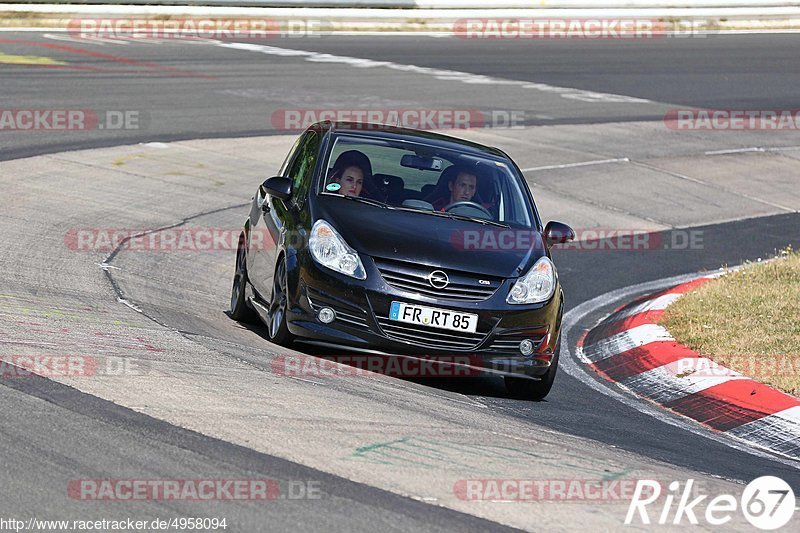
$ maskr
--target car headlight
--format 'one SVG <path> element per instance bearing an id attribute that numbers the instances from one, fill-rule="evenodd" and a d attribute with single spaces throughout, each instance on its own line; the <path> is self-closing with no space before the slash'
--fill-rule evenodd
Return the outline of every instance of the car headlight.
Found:
<path id="1" fill-rule="evenodd" d="M 547 257 L 541 257 L 525 275 L 517 280 L 511 290 L 507 298 L 507 302 L 511 304 L 530 304 L 543 302 L 551 298 L 555 290 L 556 282 L 556 277 L 555 268 L 551 260 Z"/>
<path id="2" fill-rule="evenodd" d="M 325 221 L 321 219 L 316 221 L 312 228 L 309 241 L 309 246 L 312 257 L 319 264 L 335 271 L 361 280 L 366 279 L 366 273 L 362 263 L 356 251 L 350 247 L 338 233 Z"/>

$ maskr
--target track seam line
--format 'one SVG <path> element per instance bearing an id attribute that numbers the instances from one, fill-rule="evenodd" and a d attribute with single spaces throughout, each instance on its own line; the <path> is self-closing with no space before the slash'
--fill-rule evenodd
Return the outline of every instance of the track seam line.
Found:
<path id="1" fill-rule="evenodd" d="M 683 174 L 658 167 L 644 162 L 631 160 L 632 164 L 672 176 L 676 178 L 702 185 L 753 201 L 761 203 L 776 208 L 783 210 L 790 213 L 796 212 L 796 210 L 767 200 L 762 199 L 740 192 L 728 188 L 720 185 L 713 184 L 698 178 L 694 178 Z"/>

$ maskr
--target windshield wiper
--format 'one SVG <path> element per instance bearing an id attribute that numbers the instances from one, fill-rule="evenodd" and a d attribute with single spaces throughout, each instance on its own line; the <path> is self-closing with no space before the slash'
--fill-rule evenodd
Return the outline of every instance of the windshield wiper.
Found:
<path id="1" fill-rule="evenodd" d="M 491 220 L 467 216 L 458 214 L 439 211 L 433 211 L 407 207 L 398 207 L 394 209 L 413 212 L 427 214 L 435 216 L 453 219 L 470 221 L 486 225 L 491 225 L 506 228 L 510 228 L 509 225 Z"/>
<path id="2" fill-rule="evenodd" d="M 343 195 L 335 195 L 342 198 L 379 207 L 389 209 L 395 209 L 394 207 L 386 204 L 377 200 L 362 197 Z"/>
<path id="3" fill-rule="evenodd" d="M 510 228 L 510 226 L 506 224 L 487 219 L 486 219 L 453 213 L 444 212 L 442 214 L 449 217 L 453 219 L 464 220 L 470 221 L 487 225 L 491 225 L 506 228 Z"/>

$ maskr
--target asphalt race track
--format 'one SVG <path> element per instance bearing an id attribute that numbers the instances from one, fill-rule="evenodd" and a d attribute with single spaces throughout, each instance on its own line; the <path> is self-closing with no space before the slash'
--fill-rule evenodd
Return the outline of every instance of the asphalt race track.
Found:
<path id="1" fill-rule="evenodd" d="M 800 492 L 798 462 L 744 447 L 675 417 L 672 424 L 651 416 L 650 405 L 622 404 L 562 370 L 546 402 L 509 399 L 500 379 L 291 378 L 274 373 L 275 360 L 296 353 L 267 343 L 263 329 L 239 326 L 225 315 L 235 252 L 82 251 L 69 247 L 70 229 L 239 228 L 258 183 L 276 171 L 297 134 L 276 121 L 287 110 L 356 109 L 467 109 L 521 117 L 515 128 L 480 128 L 452 133 L 506 149 L 524 170 L 544 219 L 559 219 L 577 228 L 628 228 L 653 230 L 658 246 L 644 250 L 558 250 L 554 255 L 569 310 L 597 296 L 631 285 L 767 258 L 788 245 L 800 247 L 800 142 L 797 131 L 671 131 L 663 121 L 666 112 L 683 108 L 798 109 L 800 35 L 724 35 L 639 42 L 592 41 L 478 42 L 450 38 L 345 36 L 229 43 L 81 41 L 61 33 L 1 32 L 0 37 L 0 109 L 93 109 L 97 114 L 135 112 L 134 127 L 68 131 L 0 131 L 0 353 L 4 356 L 53 354 L 132 359 L 146 371 L 122 375 L 0 378 L 1 517 L 49 519 L 226 517 L 232 530 L 447 531 L 573 529 L 589 522 L 607 530 L 622 527 L 626 504 L 469 502 L 453 494 L 460 480 L 484 478 L 566 479 L 614 476 L 696 479 L 713 493 L 741 490 L 741 484 L 763 475 L 779 476 Z M 319 497 L 282 498 L 278 501 L 83 501 L 67 491 L 70 481 L 85 479 L 219 479 L 275 479 L 288 496 L 293 487 L 319 487 Z M 590 327 L 616 304 L 611 302 L 586 316 L 574 331 Z M 674 243 L 688 234 L 699 238 L 694 247 Z M 9 57 L 40 58 L 12 63 Z"/>
<path id="2" fill-rule="evenodd" d="M 477 41 L 453 38 L 385 37 L 334 37 L 267 39 L 256 44 L 401 63 L 636 97 L 654 102 L 627 106 L 612 105 L 602 101 L 588 105 L 535 91 L 526 100 L 498 91 L 488 94 L 479 86 L 462 91 L 416 91 L 411 98 L 406 88 L 419 89 L 413 76 L 402 87 L 392 82 L 396 73 L 389 72 L 367 85 L 359 82 L 361 69 L 343 69 L 335 64 L 315 63 L 313 68 L 291 57 L 266 59 L 259 54 L 244 54 L 225 48 L 170 42 L 155 45 L 73 42 L 68 34 L 3 33 L 0 38 L 4 55 L 46 56 L 70 64 L 62 67 L 4 65 L 2 105 L 27 108 L 55 101 L 65 105 L 90 105 L 92 109 L 138 110 L 151 119 L 144 130 L 89 132 L 77 139 L 48 133 L 22 137 L 0 133 L 0 160 L 70 149 L 112 145 L 127 142 L 275 134 L 270 118 L 279 109 L 343 107 L 357 103 L 374 108 L 423 104 L 433 108 L 459 105 L 485 110 L 520 110 L 529 123 L 594 123 L 606 121 L 662 120 L 665 109 L 684 106 L 731 109 L 793 109 L 800 76 L 797 35 L 728 35 L 646 41 Z"/>

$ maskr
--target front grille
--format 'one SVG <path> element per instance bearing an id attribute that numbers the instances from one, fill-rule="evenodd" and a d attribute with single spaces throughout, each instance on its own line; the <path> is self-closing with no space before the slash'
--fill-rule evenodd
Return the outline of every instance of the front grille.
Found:
<path id="1" fill-rule="evenodd" d="M 468 350 L 475 348 L 483 341 L 486 333 L 464 333 L 414 325 L 390 320 L 386 318 L 377 317 L 378 322 L 387 337 L 415 344 L 429 348 L 439 349 Z"/>
<path id="2" fill-rule="evenodd" d="M 502 283 L 502 278 L 498 278 L 444 269 L 440 269 L 402 262 L 375 259 L 376 264 L 385 282 L 392 287 L 406 291 L 435 298 L 465 301 L 482 301 L 492 296 Z M 435 270 L 441 270 L 449 276 L 449 284 L 441 289 L 433 287 L 428 280 L 428 276 Z"/>

